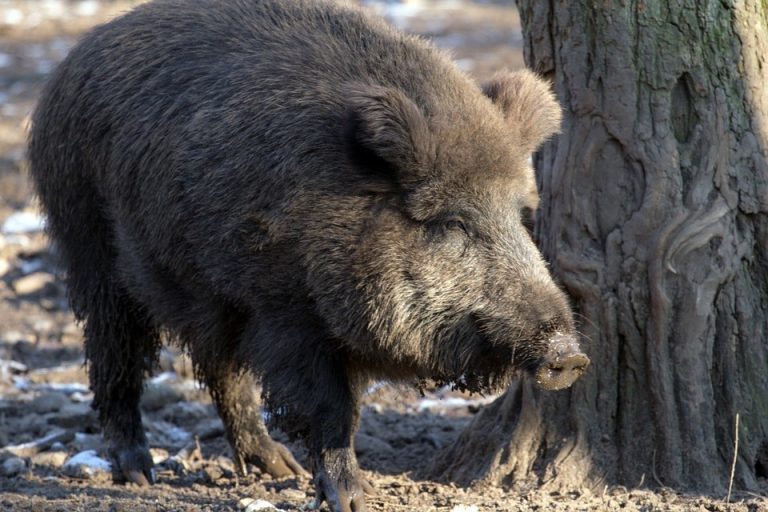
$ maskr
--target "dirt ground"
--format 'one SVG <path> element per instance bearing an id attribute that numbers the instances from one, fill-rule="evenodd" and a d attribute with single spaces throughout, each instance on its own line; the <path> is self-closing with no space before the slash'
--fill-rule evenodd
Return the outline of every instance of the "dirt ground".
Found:
<path id="1" fill-rule="evenodd" d="M 276 480 L 255 471 L 247 477 L 236 478 L 221 425 L 205 391 L 193 381 L 188 360 L 171 347 L 163 352 L 155 377 L 148 383 L 142 405 L 147 433 L 157 466 L 158 484 L 149 488 L 113 484 L 93 410 L 83 362 L 81 330 L 68 311 L 65 290 L 55 258 L 42 232 L 25 166 L 24 143 L 30 113 L 45 77 L 85 30 L 124 11 L 136 2 L 121 0 L 0 0 L 0 510 L 209 511 L 239 510 L 302 510 L 315 495 L 307 478 Z M 650 511 L 768 511 L 768 498 L 755 494 L 735 492 L 729 505 L 720 497 L 686 496 L 669 489 L 606 487 L 563 494 L 534 488 L 509 490 L 480 484 L 468 489 L 419 479 L 419 472 L 441 448 L 453 442 L 478 409 L 494 397 L 468 397 L 443 389 L 420 396 L 416 390 L 382 385 L 374 387 L 367 396 L 356 446 L 361 466 L 378 493 L 367 500 L 372 511 L 580 511 L 603 510 Z M 514 9 L 502 3 L 461 1 L 370 2 L 372 6 L 401 28 L 425 35 L 451 51 L 460 67 L 481 80 L 497 69 L 522 67 L 520 22 Z M 299 460 L 305 461 L 302 447 L 291 445 Z"/>

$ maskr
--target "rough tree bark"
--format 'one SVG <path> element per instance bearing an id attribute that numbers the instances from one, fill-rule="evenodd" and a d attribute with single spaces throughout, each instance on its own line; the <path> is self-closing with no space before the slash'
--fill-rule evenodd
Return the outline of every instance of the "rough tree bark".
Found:
<path id="1" fill-rule="evenodd" d="M 734 416 L 741 414 L 735 485 L 750 489 L 768 472 L 768 15 L 766 0 L 692 0 L 601 2 L 519 0 L 527 65 L 551 79 L 567 115 L 561 136 L 536 156 L 542 202 L 537 229 L 541 247 L 581 316 L 585 348 L 594 364 L 571 391 L 550 394 L 533 390 L 527 382 L 518 383 L 477 417 L 456 443 L 434 461 L 430 474 L 466 484 L 478 479 L 505 484 L 528 482 L 563 488 L 605 482 L 660 485 L 717 493 L 727 486 L 734 445 Z"/>

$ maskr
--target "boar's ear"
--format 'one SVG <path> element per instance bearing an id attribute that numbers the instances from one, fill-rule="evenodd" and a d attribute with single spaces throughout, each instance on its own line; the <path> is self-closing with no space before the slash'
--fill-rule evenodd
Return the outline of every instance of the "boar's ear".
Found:
<path id="1" fill-rule="evenodd" d="M 379 86 L 357 85 L 349 85 L 345 91 L 348 109 L 344 135 L 348 153 L 354 162 L 373 171 L 382 171 L 392 176 L 396 181 L 405 186 L 417 184 L 425 178 L 431 166 L 433 151 L 432 137 L 426 119 L 415 103 L 399 90 Z"/>
<path id="2" fill-rule="evenodd" d="M 532 152 L 549 137 L 559 131 L 562 114 L 561 109 L 547 83 L 532 72 L 525 70 L 512 73 L 507 72 L 496 74 L 483 88 L 484 93 L 502 110 L 507 124 L 511 127 L 518 137 L 521 145 L 527 152 Z"/>

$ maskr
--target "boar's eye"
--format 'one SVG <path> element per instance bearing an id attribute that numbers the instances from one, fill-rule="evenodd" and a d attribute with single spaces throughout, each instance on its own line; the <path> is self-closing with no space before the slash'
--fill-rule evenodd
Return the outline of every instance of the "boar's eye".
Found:
<path id="1" fill-rule="evenodd" d="M 428 232 L 434 241 L 440 241 L 450 237 L 455 240 L 471 238 L 470 231 L 464 221 L 460 218 L 452 216 L 450 217 L 444 217 L 432 220 L 425 225 Z"/>
<path id="2" fill-rule="evenodd" d="M 455 218 L 450 218 L 444 222 L 444 227 L 446 231 L 462 231 L 466 234 L 468 234 L 468 230 L 462 220 Z"/>

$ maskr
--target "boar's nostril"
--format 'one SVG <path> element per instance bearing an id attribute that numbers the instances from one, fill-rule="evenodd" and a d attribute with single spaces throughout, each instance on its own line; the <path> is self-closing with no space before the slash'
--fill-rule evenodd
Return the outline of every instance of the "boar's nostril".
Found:
<path id="1" fill-rule="evenodd" d="M 566 371 L 574 371 L 582 373 L 585 370 L 589 363 L 589 359 L 584 354 L 578 353 L 562 358 L 550 364 L 549 367 L 553 370 L 561 372 Z"/>
<path id="2" fill-rule="evenodd" d="M 539 367 L 536 372 L 536 382 L 541 389 L 552 390 L 557 390 L 567 388 L 584 373 L 590 362 L 589 358 L 583 353 L 578 352 L 567 354 L 557 354 L 546 358 Z"/>

